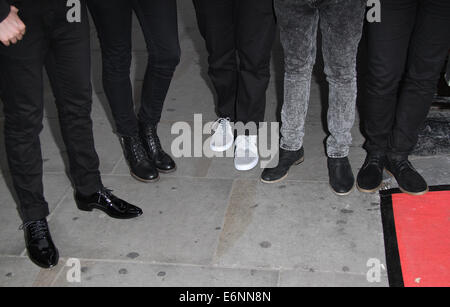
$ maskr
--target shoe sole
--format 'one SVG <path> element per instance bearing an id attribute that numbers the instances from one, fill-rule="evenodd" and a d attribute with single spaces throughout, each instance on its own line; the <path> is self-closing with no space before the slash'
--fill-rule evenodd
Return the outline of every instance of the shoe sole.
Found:
<path id="1" fill-rule="evenodd" d="M 167 174 L 175 172 L 177 170 L 177 166 L 174 167 L 174 168 L 170 170 L 166 170 L 158 169 L 159 172 L 165 174 Z"/>
<path id="2" fill-rule="evenodd" d="M 426 190 L 419 192 L 411 192 L 404 189 L 398 185 L 401 192 L 402 192 L 409 195 L 416 196 L 421 196 L 427 194 L 429 192 L 429 188 L 428 186 Z M 389 170 L 385 169 L 386 173 L 392 177 L 396 179 L 395 177 Z"/>
<path id="3" fill-rule="evenodd" d="M 149 180 L 146 180 L 139 177 L 132 172 L 130 172 L 131 176 L 135 179 L 140 182 L 147 183 L 154 183 L 159 181 L 160 177 L 158 176 L 157 178 Z"/>
<path id="4" fill-rule="evenodd" d="M 273 184 L 281 182 L 287 178 L 289 174 L 289 170 L 284 176 L 279 179 L 272 181 L 267 181 L 261 178 L 261 182 L 267 184 Z M 304 162 L 304 157 L 303 157 L 297 161 L 292 165 L 297 166 Z"/>
<path id="5" fill-rule="evenodd" d="M 239 171 L 249 171 L 253 169 L 257 166 L 259 162 L 259 158 L 258 157 L 257 161 L 251 164 L 244 166 L 236 166 L 236 163 L 235 165 L 235 169 Z"/>
<path id="6" fill-rule="evenodd" d="M 214 145 L 210 144 L 210 149 L 215 152 L 224 152 L 228 150 L 232 147 L 234 141 L 233 141 L 229 144 L 224 145 L 226 146 L 222 146 L 216 147 L 218 146 L 212 146 Z"/>
<path id="7" fill-rule="evenodd" d="M 114 219 L 121 220 L 128 220 L 137 218 L 143 215 L 143 213 L 139 215 L 131 217 L 125 217 L 117 216 L 113 214 L 108 213 L 101 208 L 97 203 L 92 203 L 85 205 L 81 206 L 77 203 L 76 202 L 77 208 L 81 211 L 87 212 L 91 212 L 95 209 L 100 211 L 104 213 L 110 217 Z"/>
<path id="8" fill-rule="evenodd" d="M 356 186 L 357 184 L 357 188 L 360 192 L 364 193 L 368 193 L 371 194 L 375 193 L 380 190 L 383 184 L 383 182 L 381 182 L 379 186 L 373 189 L 367 190 L 369 189 L 364 189 L 359 186 L 357 182 Z"/>
<path id="9" fill-rule="evenodd" d="M 352 188 L 347 192 L 343 193 L 336 192 L 332 187 L 330 184 L 330 187 L 331 189 L 336 195 L 341 196 L 347 196 L 351 194 L 354 190 L 355 188 L 355 183 Z"/>

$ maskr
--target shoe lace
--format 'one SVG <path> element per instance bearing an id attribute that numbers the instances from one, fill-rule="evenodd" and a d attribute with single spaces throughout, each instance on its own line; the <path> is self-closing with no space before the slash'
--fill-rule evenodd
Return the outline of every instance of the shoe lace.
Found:
<path id="1" fill-rule="evenodd" d="M 160 140 L 157 134 L 157 132 L 156 127 L 151 127 L 147 132 L 147 136 L 146 141 L 147 139 L 148 144 L 152 151 L 162 151 L 162 148 Z"/>
<path id="2" fill-rule="evenodd" d="M 140 162 L 148 158 L 147 153 L 141 141 L 137 138 L 132 142 L 131 147 L 131 152 L 133 156 L 133 158 L 137 161 L 135 162 Z"/>
<path id="3" fill-rule="evenodd" d="M 400 173 L 411 169 L 415 171 L 414 167 L 412 165 L 409 160 L 405 159 L 400 161 L 399 161 L 396 166 L 398 169 Z"/>
<path id="4" fill-rule="evenodd" d="M 230 121 L 230 118 L 220 118 L 213 124 L 212 128 L 214 131 L 218 131 L 225 132 Z"/>
<path id="5" fill-rule="evenodd" d="M 39 220 L 41 221 L 35 221 L 27 222 L 23 224 L 18 228 L 21 230 L 28 229 L 30 232 L 32 237 L 34 238 L 41 239 L 49 236 L 49 231 L 47 223 L 43 220 Z"/>

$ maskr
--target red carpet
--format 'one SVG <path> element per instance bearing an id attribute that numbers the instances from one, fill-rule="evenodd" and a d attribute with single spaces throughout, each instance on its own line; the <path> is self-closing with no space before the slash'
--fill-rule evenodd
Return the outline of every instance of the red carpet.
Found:
<path id="1" fill-rule="evenodd" d="M 382 202 L 381 206 L 382 212 L 389 280 L 391 286 L 420 287 L 450 287 L 450 186 L 432 187 L 428 194 L 421 196 L 412 196 L 401 193 L 397 190 L 381 191 Z"/>

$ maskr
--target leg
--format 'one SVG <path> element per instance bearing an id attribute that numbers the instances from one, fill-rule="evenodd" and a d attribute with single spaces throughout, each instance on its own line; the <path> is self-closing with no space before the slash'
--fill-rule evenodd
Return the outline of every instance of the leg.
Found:
<path id="1" fill-rule="evenodd" d="M 8 47 L 0 46 L 0 76 L 2 80 L 2 99 L 4 104 L 5 124 L 5 145 L 10 170 L 14 185 L 19 201 L 18 208 L 24 223 L 37 220 L 44 219 L 49 213 L 48 205 L 44 198 L 42 178 L 43 174 L 42 158 L 39 135 L 42 130 L 43 110 L 43 80 L 42 75 L 44 55 L 47 49 L 47 43 L 40 21 L 26 16 L 21 16 L 27 27 L 27 34 L 19 44 Z"/>
<path id="2" fill-rule="evenodd" d="M 319 15 L 317 9 L 305 4 L 301 4 L 294 0 L 275 0 L 275 6 L 281 33 L 281 40 L 283 45 L 285 56 L 285 65 L 284 100 L 281 117 L 282 119 L 281 138 L 281 148 L 290 151 L 298 151 L 303 145 L 304 129 L 310 94 L 311 77 L 316 55 L 316 41 Z"/>
<path id="3" fill-rule="evenodd" d="M 396 119 L 389 143 L 389 149 L 393 154 L 407 155 L 413 150 L 418 138 L 419 128 L 427 116 L 438 82 L 443 67 L 450 48 L 450 33 L 446 30 L 450 29 L 450 2 L 443 0 L 435 1 L 424 1 L 420 3 L 415 27 L 409 50 L 408 61 L 403 85 L 400 92 L 396 115 Z"/>
<path id="4" fill-rule="evenodd" d="M 147 70 L 145 75 L 143 87 L 141 108 L 139 114 L 139 120 L 144 123 L 153 125 L 157 125 L 160 120 L 164 102 L 175 70 L 180 60 L 180 49 L 178 33 L 177 10 L 176 0 L 133 0 L 134 8 L 138 17 L 143 30 L 146 41 L 149 54 Z"/>
<path id="5" fill-rule="evenodd" d="M 370 152 L 377 152 L 386 153 L 388 145 L 388 139 L 394 125 L 400 84 L 404 73 L 407 59 L 408 48 L 417 14 L 417 0 L 384 0 L 382 6 L 382 22 L 368 24 L 368 68 L 366 88 L 366 94 L 363 112 L 364 129 L 367 137 L 366 149 Z"/>
<path id="6" fill-rule="evenodd" d="M 327 153 L 329 158 L 343 158 L 348 156 L 350 146 L 352 142 L 351 130 L 354 124 L 357 92 L 356 71 L 356 61 L 358 48 L 362 34 L 362 30 L 365 10 L 365 1 L 342 0 L 335 3 L 325 2 L 320 8 L 321 28 L 323 40 L 323 51 L 326 73 L 330 91 L 329 96 L 328 125 L 330 135 L 327 140 Z"/>
<path id="7" fill-rule="evenodd" d="M 82 23 L 68 23 L 63 19 L 58 22 L 52 33 L 52 47 L 46 62 L 46 67 L 55 96 L 59 114 L 60 125 L 62 130 L 62 134 L 68 153 L 70 164 L 70 172 L 76 191 L 84 195 L 91 195 L 102 189 L 99 168 L 99 160 L 94 145 L 92 121 L 90 116 L 92 103 L 92 91 L 90 77 L 90 42 L 89 27 L 86 8 L 83 7 Z"/>
<path id="8" fill-rule="evenodd" d="M 196 10 L 198 25 L 201 33 L 206 42 L 206 46 L 209 54 L 209 75 L 218 96 L 218 116 L 225 118 L 229 117 L 231 121 L 235 121 L 235 108 L 238 82 L 235 35 L 234 8 L 235 4 L 235 0 L 194 0 Z"/>
<path id="9" fill-rule="evenodd" d="M 132 88 L 130 77 L 131 55 L 131 27 L 132 7 L 128 1 L 118 0 L 88 0 L 88 6 L 96 26 L 101 46 L 103 66 L 103 86 L 113 113 L 118 134 L 125 136 L 134 136 L 138 135 L 138 126 L 134 106 Z"/>
<path id="10" fill-rule="evenodd" d="M 264 121 L 266 98 L 266 92 L 270 79 L 270 63 L 272 48 L 275 36 L 276 26 L 272 0 L 237 0 L 236 16 L 237 24 L 236 30 L 237 36 L 237 46 L 240 62 L 238 93 L 236 110 L 237 116 L 237 120 L 244 123 L 253 122 L 257 124 Z"/>

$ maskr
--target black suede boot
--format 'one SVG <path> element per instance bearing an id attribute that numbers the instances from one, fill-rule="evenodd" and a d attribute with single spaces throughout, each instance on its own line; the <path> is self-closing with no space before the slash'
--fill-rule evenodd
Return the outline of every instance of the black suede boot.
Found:
<path id="1" fill-rule="evenodd" d="M 330 185 L 333 191 L 338 195 L 342 196 L 349 195 L 353 189 L 355 184 L 355 181 L 351 166 L 348 158 L 347 157 L 343 158 L 328 158 L 328 163 L 329 179 Z"/>
<path id="2" fill-rule="evenodd" d="M 163 150 L 161 145 L 160 140 L 157 134 L 157 127 L 154 125 L 149 125 L 140 123 L 140 133 L 141 139 L 147 152 L 149 156 L 155 164 L 156 168 L 163 173 L 170 173 L 176 171 L 176 165 L 173 159 Z"/>
<path id="3" fill-rule="evenodd" d="M 382 184 L 383 178 L 383 173 L 386 161 L 386 157 L 385 154 L 379 153 L 368 153 L 365 161 L 358 174 L 357 179 L 357 186 L 359 191 L 366 193 L 373 193 L 379 190 Z"/>
<path id="4" fill-rule="evenodd" d="M 124 153 L 126 159 L 128 163 L 130 170 L 132 176 L 139 181 L 146 182 L 156 182 L 159 178 L 159 174 L 152 160 L 148 156 L 146 151 L 139 137 L 121 136 L 120 140 Z"/>
<path id="5" fill-rule="evenodd" d="M 304 149 L 303 146 L 300 150 L 296 151 L 288 151 L 281 148 L 280 149 L 279 157 L 279 161 L 278 165 L 274 168 L 266 168 L 263 172 L 261 176 L 261 181 L 264 183 L 275 183 L 280 182 L 288 176 L 288 172 L 291 166 L 301 164 L 304 160 Z"/>
<path id="6" fill-rule="evenodd" d="M 399 186 L 399 189 L 403 192 L 412 195 L 421 195 L 426 194 L 429 190 L 428 185 L 425 180 L 414 168 L 411 164 L 407 157 L 408 156 L 400 155 L 389 154 L 387 158 L 386 169 L 389 174 L 395 178 Z"/>

